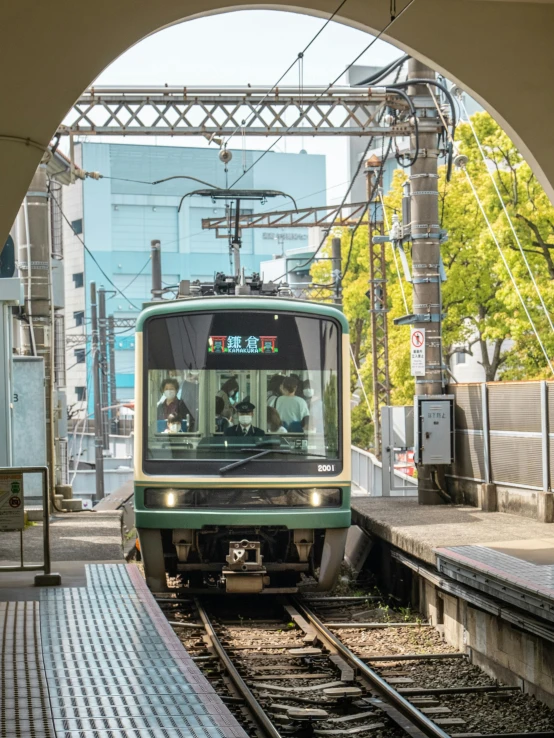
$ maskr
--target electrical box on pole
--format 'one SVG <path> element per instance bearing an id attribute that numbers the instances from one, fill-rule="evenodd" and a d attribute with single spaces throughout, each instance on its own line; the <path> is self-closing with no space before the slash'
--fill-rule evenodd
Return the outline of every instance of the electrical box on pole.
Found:
<path id="1" fill-rule="evenodd" d="M 414 420 L 415 448 L 414 459 L 416 463 L 426 465 L 449 465 L 453 463 L 454 459 L 454 395 L 417 395 L 414 400 L 415 407 Z"/>

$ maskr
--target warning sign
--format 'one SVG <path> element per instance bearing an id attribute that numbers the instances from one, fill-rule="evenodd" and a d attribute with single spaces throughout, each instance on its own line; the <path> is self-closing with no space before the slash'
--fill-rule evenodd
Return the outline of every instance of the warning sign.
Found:
<path id="1" fill-rule="evenodd" d="M 411 375 L 417 377 L 425 376 L 425 330 L 411 328 Z"/>
<path id="2" fill-rule="evenodd" d="M 24 514 L 23 475 L 6 472 L 0 472 L 0 531 L 17 530 L 22 530 L 24 527 Z"/>

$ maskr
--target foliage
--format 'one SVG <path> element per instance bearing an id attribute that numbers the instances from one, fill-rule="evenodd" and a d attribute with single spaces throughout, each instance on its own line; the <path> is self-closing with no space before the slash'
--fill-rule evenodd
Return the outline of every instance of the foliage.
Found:
<path id="1" fill-rule="evenodd" d="M 439 211 L 441 223 L 449 235 L 441 250 L 448 280 L 443 284 L 443 348 L 446 361 L 457 351 L 472 354 L 478 346 L 487 380 L 543 378 L 550 375 L 550 370 L 495 242 L 489 231 L 463 170 L 455 170 L 448 184 L 442 166 L 439 181 Z M 549 355 L 554 355 L 554 332 L 542 307 L 513 233 L 491 180 L 491 172 L 504 200 L 524 252 L 549 313 L 554 305 L 554 209 L 540 184 L 510 139 L 487 113 L 477 113 L 471 118 L 486 157 L 486 166 L 468 122 L 458 126 L 457 141 L 459 152 L 468 157 L 467 170 L 526 305 Z M 351 229 L 336 229 L 324 247 L 322 257 L 329 257 L 331 237 L 340 237 L 343 269 L 343 304 L 351 329 L 351 346 L 366 392 L 372 404 L 372 370 L 369 302 L 367 295 L 369 272 L 368 223 L 366 218 L 352 238 Z M 387 267 L 387 290 L 389 341 L 389 368 L 393 404 L 411 404 L 415 383 L 410 375 L 409 327 L 395 327 L 393 320 L 411 311 L 411 286 L 402 279 L 404 299 L 391 245 L 385 247 Z M 365 448 L 370 445 L 371 435 L 366 406 L 364 401 L 353 413 L 353 443 Z M 385 200 L 389 226 L 393 212 L 401 212 L 402 185 L 407 174 L 400 170 L 394 173 L 392 188 Z M 331 282 L 330 260 L 314 262 L 311 272 L 314 283 Z M 352 366 L 351 387 L 355 389 L 358 379 Z"/>

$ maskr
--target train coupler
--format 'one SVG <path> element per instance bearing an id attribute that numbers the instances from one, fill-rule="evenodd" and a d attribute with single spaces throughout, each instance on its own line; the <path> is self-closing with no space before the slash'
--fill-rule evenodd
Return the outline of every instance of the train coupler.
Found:
<path id="1" fill-rule="evenodd" d="M 226 557 L 227 567 L 222 570 L 222 580 L 225 584 L 226 591 L 230 593 L 257 593 L 262 591 L 265 585 L 269 585 L 269 577 L 262 562 L 261 545 L 259 541 L 241 540 L 243 541 L 230 541 L 229 546 L 229 553 Z"/>

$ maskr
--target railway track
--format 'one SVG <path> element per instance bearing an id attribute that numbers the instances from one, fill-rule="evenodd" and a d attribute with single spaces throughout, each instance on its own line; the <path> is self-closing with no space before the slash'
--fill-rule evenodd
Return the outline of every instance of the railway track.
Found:
<path id="1" fill-rule="evenodd" d="M 157 600 L 189 652 L 251 736 L 278 738 L 294 735 L 303 738 L 358 738 L 399 738 L 407 734 L 415 738 L 467 738 L 471 736 L 543 738 L 554 738 L 554 721 L 547 716 L 529 718 L 528 729 L 491 731 L 487 726 L 499 723 L 487 718 L 484 712 L 501 710 L 515 699 L 528 699 L 515 687 L 501 687 L 469 663 L 465 654 L 449 653 L 433 628 L 413 620 L 395 622 L 395 614 L 375 606 L 377 598 L 355 598 L 294 598 L 234 599 L 165 598 Z M 483 730 L 475 729 L 474 711 L 479 712 Z M 453 681 L 443 675 L 452 672 L 466 678 Z M 384 620 L 374 617 L 385 612 Z"/>

